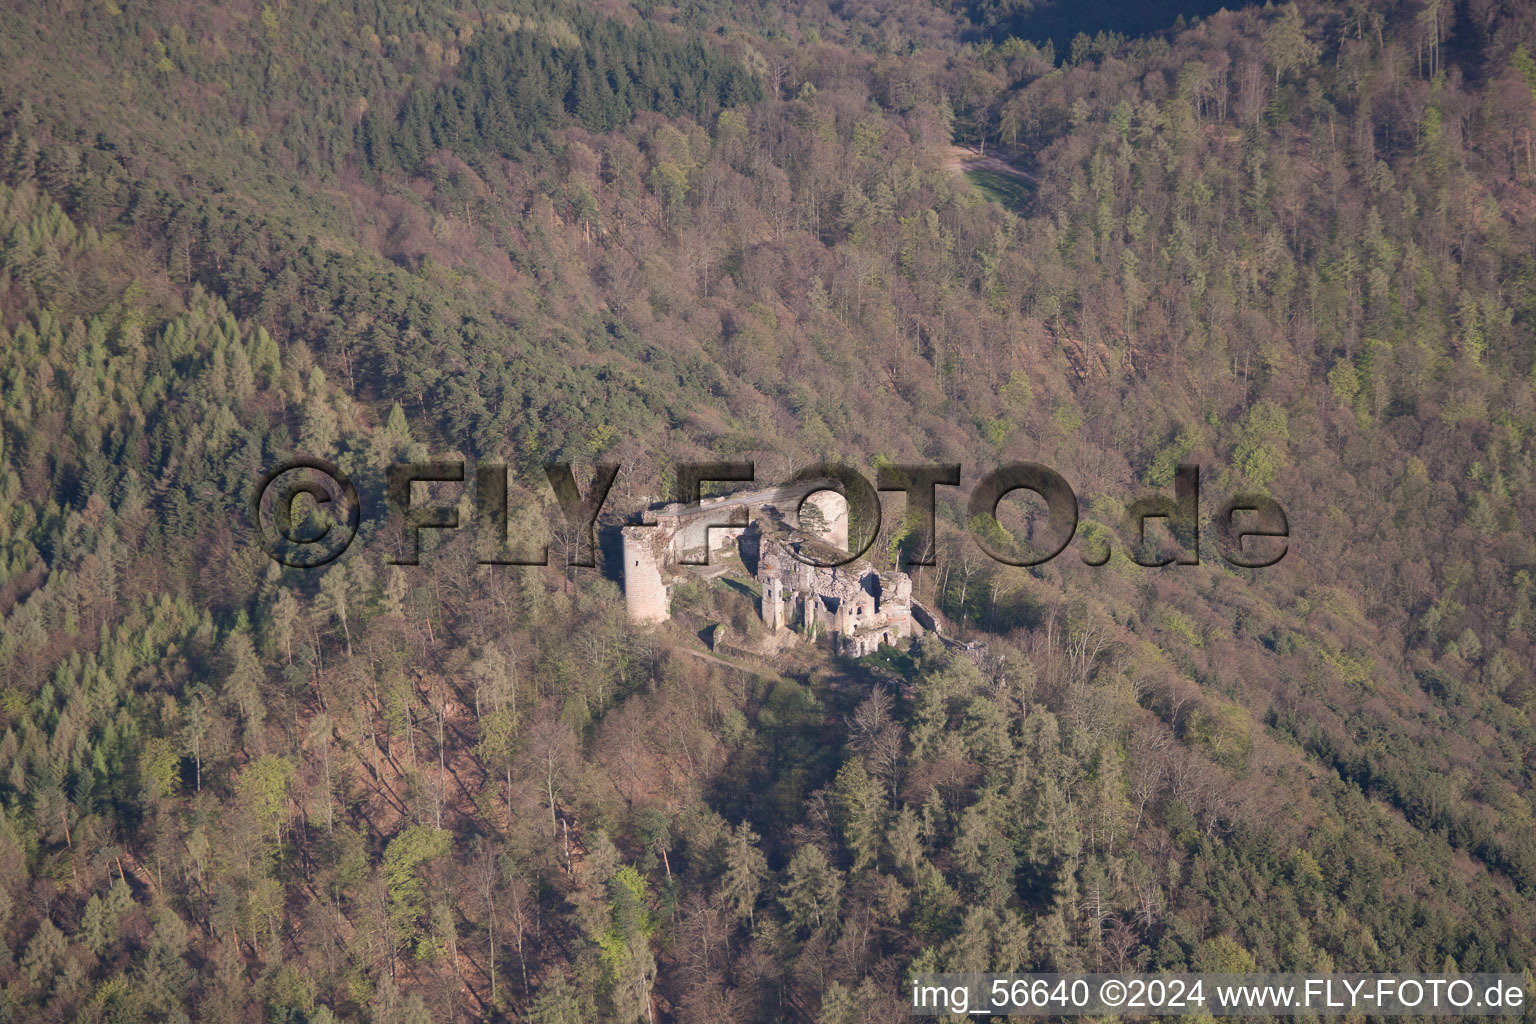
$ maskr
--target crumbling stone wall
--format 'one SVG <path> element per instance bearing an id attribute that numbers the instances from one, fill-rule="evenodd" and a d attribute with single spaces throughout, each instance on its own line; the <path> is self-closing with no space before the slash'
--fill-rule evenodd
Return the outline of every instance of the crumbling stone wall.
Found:
<path id="1" fill-rule="evenodd" d="M 795 557 L 795 549 L 808 547 L 819 556 L 817 541 L 789 528 L 767 529 L 760 539 L 761 549 L 757 577 L 762 593 L 762 620 L 772 632 L 798 625 L 800 632 L 813 640 L 822 632 L 821 623 L 837 649 L 859 656 L 872 652 L 882 644 L 894 644 L 913 635 L 911 578 L 902 572 L 879 573 L 862 558 L 840 566 L 809 565 Z"/>

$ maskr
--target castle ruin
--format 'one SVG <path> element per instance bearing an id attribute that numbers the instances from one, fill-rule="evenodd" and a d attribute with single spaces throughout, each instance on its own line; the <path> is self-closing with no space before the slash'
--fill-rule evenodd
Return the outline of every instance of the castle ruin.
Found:
<path id="1" fill-rule="evenodd" d="M 728 571 L 724 559 L 711 565 L 711 556 L 737 555 L 759 590 L 759 614 L 770 635 L 778 637 L 792 630 L 809 640 L 828 639 L 836 651 L 858 657 L 874 652 L 880 645 L 895 645 L 936 626 L 933 616 L 913 600 L 911 578 L 904 572 L 879 572 L 862 557 L 837 566 L 812 564 L 833 562 L 847 557 L 850 524 L 846 502 L 829 479 L 704 500 L 697 504 L 671 504 L 647 515 L 653 522 L 623 528 L 624 588 L 628 616 L 635 623 L 658 623 L 670 618 L 670 589 L 683 579 L 720 576 Z"/>

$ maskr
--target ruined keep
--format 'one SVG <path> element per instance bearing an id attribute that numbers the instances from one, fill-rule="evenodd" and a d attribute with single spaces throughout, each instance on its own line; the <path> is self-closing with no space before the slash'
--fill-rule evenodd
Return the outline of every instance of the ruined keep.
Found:
<path id="1" fill-rule="evenodd" d="M 623 529 L 624 589 L 628 616 L 635 623 L 657 623 L 670 618 L 669 587 L 688 576 L 715 576 L 725 571 L 721 565 L 704 565 L 715 555 L 737 554 L 760 588 L 759 611 L 764 624 L 775 637 L 791 629 L 808 639 L 827 639 L 838 652 L 861 656 L 921 633 L 934 620 L 913 601 L 911 578 L 903 572 L 880 572 L 862 558 L 832 568 L 815 565 L 794 556 L 798 553 L 809 561 L 830 562 L 846 556 L 849 533 L 848 506 L 831 481 L 815 481 L 701 501 L 698 505 L 671 504 L 649 514 L 655 522 Z M 708 525 L 734 517 L 736 525 L 725 527 Z"/>

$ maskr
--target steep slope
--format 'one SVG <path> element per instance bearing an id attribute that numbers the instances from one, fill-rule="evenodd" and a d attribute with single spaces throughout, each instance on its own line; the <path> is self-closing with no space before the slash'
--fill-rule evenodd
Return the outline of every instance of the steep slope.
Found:
<path id="1" fill-rule="evenodd" d="M 1530 969 L 1536 876 L 1532 493 L 1536 29 L 1523 5 L 1319 5 L 1222 13 L 1164 38 L 1084 44 L 1064 63 L 1018 39 L 971 46 L 942 11 L 418 5 L 408 11 L 336 0 L 324 4 L 136 5 L 0 13 L 0 614 L 0 982 L 16 1019 L 872 1019 L 900 1013 L 901 977 L 911 969 Z M 987 650 L 976 660 L 929 647 L 853 663 L 813 653 L 747 674 L 681 653 L 696 637 L 628 627 L 613 570 L 479 568 L 470 531 L 427 539 L 420 568 L 385 564 L 402 537 L 385 515 L 382 467 L 393 459 L 462 456 L 512 463 L 516 530 L 546 529 L 545 461 L 623 462 L 606 527 L 667 490 L 677 461 L 752 457 L 766 480 L 810 459 L 963 462 L 966 487 L 943 496 L 937 566 L 916 571 L 919 592 Z M 1180 462 L 1201 463 L 1206 510 L 1243 490 L 1272 493 L 1291 517 L 1291 553 L 1271 570 L 1233 569 L 1207 533 L 1199 566 L 1132 565 L 1126 506 L 1171 487 Z M 325 571 L 279 570 L 253 545 L 244 509 L 255 478 L 294 451 L 336 460 L 356 479 L 369 507 L 357 546 Z M 992 564 L 967 537 L 963 496 L 986 469 L 1027 458 L 1062 471 L 1082 501 L 1082 536 L 1056 561 L 1029 571 Z M 948 166 L 952 144 L 1000 146 L 1038 182 L 1018 212 L 988 201 Z M 747 595 L 699 587 L 676 598 L 693 617 L 753 628 Z M 890 564 L 914 543 L 895 502 L 873 553 Z M 1023 530 L 1028 506 L 1009 500 L 1001 525 Z"/>

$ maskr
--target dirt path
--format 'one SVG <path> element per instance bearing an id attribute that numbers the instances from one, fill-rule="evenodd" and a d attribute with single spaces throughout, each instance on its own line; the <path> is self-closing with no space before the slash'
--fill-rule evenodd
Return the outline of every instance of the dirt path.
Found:
<path id="1" fill-rule="evenodd" d="M 975 170 L 985 170 L 1016 178 L 1037 187 L 1040 183 L 1039 178 L 993 155 L 981 155 L 966 147 L 953 144 L 949 149 L 945 165 L 954 173 L 962 173 Z"/>
<path id="2" fill-rule="evenodd" d="M 728 661 L 707 653 L 680 646 L 673 649 L 704 661 L 735 670 L 775 680 L 783 678 L 780 674 L 767 669 Z"/>

